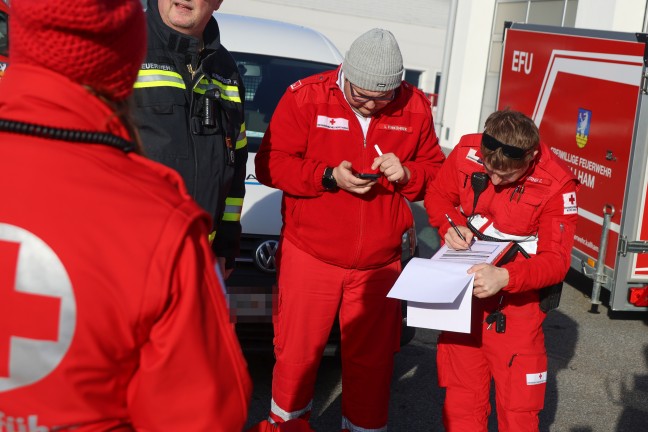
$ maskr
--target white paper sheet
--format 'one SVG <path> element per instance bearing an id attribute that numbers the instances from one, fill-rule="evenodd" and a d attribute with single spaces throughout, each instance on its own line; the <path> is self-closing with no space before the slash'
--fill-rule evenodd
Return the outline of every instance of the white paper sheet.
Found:
<path id="1" fill-rule="evenodd" d="M 408 326 L 432 329 L 465 333 L 470 333 L 471 327 L 471 322 L 473 278 L 453 303 L 431 303 L 407 302 L 407 322 Z"/>
<path id="2" fill-rule="evenodd" d="M 404 300 L 429 303 L 453 303 L 459 295 L 472 279 L 474 277 L 465 272 L 473 265 L 468 263 L 444 262 L 416 257 L 411 259 L 404 269 L 387 296 Z"/>

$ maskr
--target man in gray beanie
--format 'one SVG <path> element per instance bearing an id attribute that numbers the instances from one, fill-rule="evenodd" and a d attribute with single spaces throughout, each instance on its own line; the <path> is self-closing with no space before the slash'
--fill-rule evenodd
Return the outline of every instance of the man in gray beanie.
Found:
<path id="1" fill-rule="evenodd" d="M 434 131 L 430 103 L 423 93 L 402 79 L 404 68 L 399 46 L 391 32 L 373 28 L 353 42 L 340 68 L 300 80 L 290 86 L 278 104 L 255 160 L 257 177 L 260 182 L 283 191 L 283 229 L 278 253 L 279 295 L 274 327 L 276 364 L 274 368 L 271 409 L 268 421 L 256 427 L 257 431 L 277 430 L 290 419 L 309 419 L 318 366 L 332 326 L 337 316 L 340 326 L 343 377 L 342 429 L 350 431 L 386 431 L 394 352 L 398 352 L 402 317 L 400 301 L 385 297 L 401 271 L 401 238 L 414 224 L 407 201 L 420 200 L 427 182 L 435 177 L 444 159 Z"/>

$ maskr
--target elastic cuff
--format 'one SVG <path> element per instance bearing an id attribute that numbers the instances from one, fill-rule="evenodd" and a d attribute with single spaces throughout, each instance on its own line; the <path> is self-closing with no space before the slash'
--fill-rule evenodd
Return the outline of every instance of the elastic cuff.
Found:
<path id="1" fill-rule="evenodd" d="M 509 275 L 509 282 L 506 286 L 502 288 L 502 290 L 507 292 L 512 293 L 519 291 L 519 290 L 514 287 L 517 287 L 517 272 L 510 267 L 514 267 L 515 266 L 513 266 L 505 264 L 506 265 L 500 266 L 508 271 Z"/>

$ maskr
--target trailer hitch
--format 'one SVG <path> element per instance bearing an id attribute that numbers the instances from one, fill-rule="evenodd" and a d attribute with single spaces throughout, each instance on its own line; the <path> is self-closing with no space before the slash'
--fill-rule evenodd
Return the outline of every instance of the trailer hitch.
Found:
<path id="1" fill-rule="evenodd" d="M 628 241 L 627 236 L 621 236 L 619 243 L 619 248 L 618 253 L 624 257 L 629 253 L 648 253 L 648 241 Z"/>

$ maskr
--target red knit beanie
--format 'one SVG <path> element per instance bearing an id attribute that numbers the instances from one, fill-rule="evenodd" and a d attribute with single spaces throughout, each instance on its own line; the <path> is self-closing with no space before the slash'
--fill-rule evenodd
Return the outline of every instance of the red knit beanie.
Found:
<path id="1" fill-rule="evenodd" d="M 10 12 L 10 64 L 27 64 L 40 66 L 59 73 L 78 83 L 89 86 L 99 93 L 115 101 L 121 101 L 129 96 L 146 51 L 146 29 L 142 5 L 140 0 L 12 0 Z"/>

